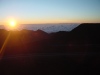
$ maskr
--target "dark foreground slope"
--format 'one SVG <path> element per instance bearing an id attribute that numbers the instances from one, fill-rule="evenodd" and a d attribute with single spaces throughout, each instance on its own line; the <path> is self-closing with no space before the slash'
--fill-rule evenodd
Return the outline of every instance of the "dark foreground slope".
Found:
<path id="1" fill-rule="evenodd" d="M 99 71 L 100 65 L 99 67 L 100 61 L 100 38 L 99 34 L 100 30 L 100 24 L 92 24 L 84 23 L 86 24 L 82 24 L 70 32 L 60 31 L 56 33 L 51 33 L 49 34 L 44 32 L 40 30 L 36 31 L 27 30 L 17 31 L 12 31 L 0 30 L 0 50 L 2 50 L 0 54 L 0 75 L 71 75 L 75 74 L 80 75 L 84 75 L 89 74 L 87 75 L 95 74 L 95 75 L 99 73 Z"/>

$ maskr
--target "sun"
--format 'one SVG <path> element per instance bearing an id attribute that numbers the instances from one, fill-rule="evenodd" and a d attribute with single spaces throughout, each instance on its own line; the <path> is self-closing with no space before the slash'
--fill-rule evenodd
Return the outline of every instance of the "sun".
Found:
<path id="1" fill-rule="evenodd" d="M 17 24 L 15 20 L 11 20 L 10 22 L 9 20 L 9 27 L 7 27 L 11 30 L 15 30 L 17 28 Z"/>
<path id="2" fill-rule="evenodd" d="M 16 26 L 16 22 L 14 21 L 10 21 L 10 25 L 9 23 L 10 27 L 15 27 Z"/>
<path id="3" fill-rule="evenodd" d="M 9 18 L 5 21 L 4 25 L 5 29 L 9 31 L 9 30 L 13 31 L 14 30 L 18 30 L 18 29 L 20 25 L 18 21 L 19 20 L 17 20 L 13 18 Z"/>
<path id="4" fill-rule="evenodd" d="M 14 20 L 9 20 L 7 24 L 5 24 L 5 28 L 8 30 L 16 30 L 18 27 L 18 23 Z"/>

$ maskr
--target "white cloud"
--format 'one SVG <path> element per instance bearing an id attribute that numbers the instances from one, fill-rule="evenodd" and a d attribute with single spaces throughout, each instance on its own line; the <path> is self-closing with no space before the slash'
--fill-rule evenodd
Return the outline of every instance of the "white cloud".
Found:
<path id="1" fill-rule="evenodd" d="M 61 31 L 70 31 L 79 25 L 81 24 L 78 23 L 63 23 L 59 24 L 30 24 L 32 25 L 29 24 L 21 25 L 16 29 L 19 30 L 25 29 L 30 30 L 34 30 L 34 31 L 38 30 L 38 29 L 46 32 L 49 33 Z M 2 26 L 0 26 L 0 29 L 8 29 L 6 27 Z"/>

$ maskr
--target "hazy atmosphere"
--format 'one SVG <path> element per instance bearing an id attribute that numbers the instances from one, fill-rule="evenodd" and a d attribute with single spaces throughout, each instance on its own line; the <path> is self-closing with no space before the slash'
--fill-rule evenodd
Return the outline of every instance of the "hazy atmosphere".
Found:
<path id="1" fill-rule="evenodd" d="M 100 22 L 100 0 L 0 0 L 0 25 L 3 24 L 5 24 L 9 19 L 13 19 L 17 21 L 20 24 L 27 24 L 44 23 L 81 23 L 85 22 L 94 23 L 94 22 L 96 23 Z"/>

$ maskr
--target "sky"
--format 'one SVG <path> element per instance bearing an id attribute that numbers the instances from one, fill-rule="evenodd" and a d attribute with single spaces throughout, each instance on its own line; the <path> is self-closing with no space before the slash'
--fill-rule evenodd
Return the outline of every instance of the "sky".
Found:
<path id="1" fill-rule="evenodd" d="M 18 23 L 23 24 L 27 24 L 44 23 L 84 23 L 82 22 L 89 23 L 100 23 L 100 0 L 0 0 L 0 24 L 5 24 L 9 19 L 13 19 L 17 21 Z"/>

